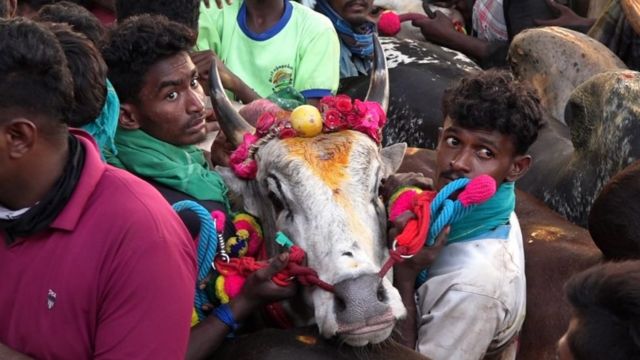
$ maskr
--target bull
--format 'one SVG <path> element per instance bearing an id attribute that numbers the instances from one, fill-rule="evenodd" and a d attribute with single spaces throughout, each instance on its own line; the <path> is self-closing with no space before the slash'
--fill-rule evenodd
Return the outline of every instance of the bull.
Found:
<path id="1" fill-rule="evenodd" d="M 398 292 L 387 278 L 377 274 L 388 255 L 386 248 L 386 211 L 378 193 L 380 182 L 396 170 L 404 154 L 405 144 L 382 149 L 368 136 L 359 132 L 348 130 L 309 138 L 273 139 L 261 145 L 255 154 L 258 170 L 255 180 L 241 180 L 227 168 L 218 169 L 231 191 L 242 196 L 243 208 L 261 218 L 265 239 L 274 239 L 277 230 L 286 233 L 295 243 L 307 252 L 308 265 L 316 270 L 321 279 L 335 286 L 335 293 L 316 288 L 305 290 L 305 300 L 313 309 L 313 316 L 309 317 L 302 313 L 297 313 L 298 325 L 315 320 L 322 335 L 326 337 L 337 335 L 347 344 L 357 346 L 380 343 L 389 337 L 398 319 L 404 317 L 406 313 Z M 211 95 L 221 121 L 220 125 L 229 140 L 237 146 L 245 133 L 255 130 L 234 108 L 227 98 L 216 70 L 213 66 Z M 377 101 L 386 108 L 388 96 L 388 77 L 386 64 L 380 43 L 376 40 L 374 66 L 368 100 Z M 280 251 L 275 243 L 269 243 L 266 250 L 270 256 Z"/>
<path id="2" fill-rule="evenodd" d="M 640 107 L 636 104 L 640 88 L 640 73 L 624 70 L 624 64 L 608 49 L 587 36 L 570 30 L 551 27 L 525 31 L 515 38 L 510 49 L 510 60 L 514 74 L 522 80 L 531 83 L 539 92 L 548 115 L 548 127 L 540 132 L 538 141 L 531 147 L 530 152 L 536 160 L 527 175 L 519 181 L 519 188 L 540 198 L 552 208 L 572 221 L 586 227 L 590 206 L 606 182 L 640 156 Z"/>
<path id="3" fill-rule="evenodd" d="M 444 122 L 440 108 L 444 90 L 461 78 L 473 71 L 481 70 L 472 60 L 463 54 L 431 43 L 412 40 L 401 40 L 389 37 L 381 40 L 388 63 L 390 83 L 390 94 L 388 114 L 388 121 L 383 130 L 383 140 L 385 145 L 403 142 L 412 147 L 427 148 L 434 148 L 437 140 L 438 128 Z M 340 91 L 355 98 L 364 98 L 368 88 L 368 79 L 361 77 L 343 80 Z"/>

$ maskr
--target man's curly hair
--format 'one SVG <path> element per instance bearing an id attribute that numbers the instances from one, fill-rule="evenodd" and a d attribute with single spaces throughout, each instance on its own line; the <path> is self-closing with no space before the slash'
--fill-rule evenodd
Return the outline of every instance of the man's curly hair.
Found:
<path id="1" fill-rule="evenodd" d="M 445 91 L 442 104 L 444 116 L 452 119 L 458 125 L 464 128 L 497 131 L 503 134 L 511 136 L 517 153 L 521 155 L 526 153 L 529 148 L 535 141 L 538 135 L 538 130 L 543 126 L 541 101 L 532 88 L 515 80 L 510 72 L 498 70 L 488 70 L 475 73 L 462 79 L 454 86 Z"/>
<path id="2" fill-rule="evenodd" d="M 149 15 L 140 15 L 142 16 L 131 17 L 107 33 L 102 50 L 103 57 L 108 67 L 108 78 L 112 83 L 122 103 L 136 103 L 148 71 L 156 63 L 184 51 L 188 51 L 194 46 L 196 37 L 193 31 L 183 25 L 170 21 L 165 16 Z"/>
<path id="3" fill-rule="evenodd" d="M 82 34 L 75 31 L 65 23 L 45 23 L 49 30 L 55 35 L 63 49 L 70 70 L 73 77 L 74 89 L 74 104 L 67 119 L 69 125 L 75 127 L 81 127 L 93 121 L 99 116 L 106 101 L 106 93 L 107 67 L 99 52 L 95 47 L 92 41 Z"/>
<path id="4" fill-rule="evenodd" d="M 101 39 L 105 32 L 105 28 L 96 17 L 85 8 L 75 3 L 67 1 L 62 1 L 56 3 L 43 6 L 38 12 L 34 19 L 38 21 L 45 21 L 57 23 L 66 23 L 70 25 L 74 31 L 84 34 L 97 47 Z"/>

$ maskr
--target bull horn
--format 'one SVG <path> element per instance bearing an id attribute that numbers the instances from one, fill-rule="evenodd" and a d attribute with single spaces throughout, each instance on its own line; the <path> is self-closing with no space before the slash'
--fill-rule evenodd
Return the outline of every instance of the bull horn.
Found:
<path id="1" fill-rule="evenodd" d="M 373 34 L 374 52 L 373 66 L 371 72 L 369 89 L 366 96 L 366 101 L 374 101 L 379 103 L 384 111 L 387 113 L 389 101 L 389 78 L 387 64 L 384 52 L 381 45 L 377 34 Z"/>
<path id="2" fill-rule="evenodd" d="M 230 143 L 237 147 L 243 140 L 244 134 L 249 133 L 254 133 L 255 128 L 248 123 L 239 113 L 228 98 L 222 84 L 220 76 L 216 64 L 215 60 L 211 65 L 209 85 L 210 87 L 210 92 L 214 110 L 217 116 L 219 124 L 223 132 Z"/>

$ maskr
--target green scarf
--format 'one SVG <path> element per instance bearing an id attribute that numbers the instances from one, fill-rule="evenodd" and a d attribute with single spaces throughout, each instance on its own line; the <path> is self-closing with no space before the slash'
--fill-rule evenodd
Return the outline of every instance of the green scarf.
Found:
<path id="1" fill-rule="evenodd" d="M 126 130 L 119 128 L 116 133 L 115 142 L 118 151 L 117 155 L 107 153 L 107 162 L 115 166 L 127 170 L 142 177 L 151 179 L 170 188 L 183 192 L 198 200 L 209 200 L 223 203 L 230 212 L 229 200 L 227 196 L 227 187 L 219 174 L 210 169 L 202 151 L 194 146 L 188 146 L 178 147 L 159 140 L 147 134 L 141 130 Z"/>
<path id="2" fill-rule="evenodd" d="M 511 214 L 515 208 L 515 182 L 503 182 L 494 195 L 494 196 L 484 203 L 477 206 L 468 214 L 452 224 L 448 240 L 448 244 L 470 240 L 482 234 L 493 230 L 499 226 L 507 224 Z"/>

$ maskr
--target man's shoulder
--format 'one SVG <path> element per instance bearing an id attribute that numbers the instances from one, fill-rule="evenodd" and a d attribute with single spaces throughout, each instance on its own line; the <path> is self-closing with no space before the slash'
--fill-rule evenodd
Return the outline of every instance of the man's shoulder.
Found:
<path id="1" fill-rule="evenodd" d="M 152 185 L 124 170 L 108 165 L 100 181 L 95 188 L 92 200 L 95 208 L 103 209 L 101 212 L 106 213 L 124 224 L 135 224 L 148 228 L 153 227 L 153 223 L 179 220 L 168 203 Z"/>
<path id="2" fill-rule="evenodd" d="M 290 2 L 293 7 L 293 14 L 295 18 L 297 23 L 301 26 L 303 26 L 311 31 L 318 32 L 326 31 L 328 29 L 333 29 L 333 25 L 329 19 L 325 16 L 308 7 L 295 2 Z"/>

